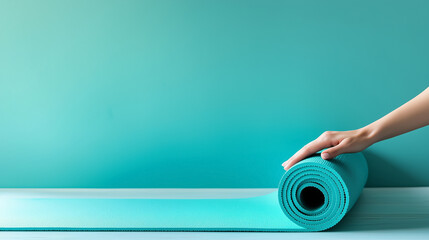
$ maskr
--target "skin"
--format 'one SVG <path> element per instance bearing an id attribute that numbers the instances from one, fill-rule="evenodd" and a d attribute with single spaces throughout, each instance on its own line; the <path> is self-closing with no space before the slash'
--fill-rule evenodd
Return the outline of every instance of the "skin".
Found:
<path id="1" fill-rule="evenodd" d="M 429 86 L 423 92 L 383 117 L 368 125 L 355 130 L 345 131 L 326 131 L 317 138 L 304 146 L 290 158 L 282 164 L 285 170 L 289 169 L 295 164 L 301 161 L 307 157 L 323 149 L 321 157 L 326 160 L 334 158 L 343 153 L 349 153 L 362 151 L 377 142 L 400 135 L 413 130 L 429 125 Z"/>

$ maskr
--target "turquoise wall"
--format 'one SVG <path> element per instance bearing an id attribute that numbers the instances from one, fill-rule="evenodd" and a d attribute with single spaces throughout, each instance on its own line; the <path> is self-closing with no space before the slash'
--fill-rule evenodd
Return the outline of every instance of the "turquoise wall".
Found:
<path id="1" fill-rule="evenodd" d="M 348 130 L 361 127 L 383 116 L 424 90 L 429 82 L 429 1 L 382 0 L 346 1 L 184 0 L 122 1 L 93 0 L 49 1 L 0 0 L 0 187 L 275 187 L 284 171 L 281 164 L 297 150 L 326 130 Z M 372 145 L 365 153 L 369 161 L 370 171 L 368 186 L 429 186 L 429 127 Z"/>

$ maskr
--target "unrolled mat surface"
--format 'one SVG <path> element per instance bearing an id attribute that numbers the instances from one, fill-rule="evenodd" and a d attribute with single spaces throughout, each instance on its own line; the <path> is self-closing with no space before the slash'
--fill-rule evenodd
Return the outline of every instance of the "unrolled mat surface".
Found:
<path id="1" fill-rule="evenodd" d="M 348 153 L 339 156 L 332 160 L 323 160 L 318 153 L 297 164 L 284 174 L 276 191 L 265 195 L 245 198 L 221 199 L 119 199 L 85 198 L 81 199 L 69 198 L 38 198 L 0 197 L 0 230 L 69 230 L 152 231 L 320 231 L 328 229 L 338 223 L 352 207 L 357 200 L 367 180 L 368 170 L 366 159 L 361 153 Z"/>

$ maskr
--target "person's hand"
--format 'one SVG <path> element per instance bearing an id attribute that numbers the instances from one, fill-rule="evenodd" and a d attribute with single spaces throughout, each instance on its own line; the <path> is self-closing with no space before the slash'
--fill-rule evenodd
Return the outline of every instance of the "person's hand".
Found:
<path id="1" fill-rule="evenodd" d="M 326 160 L 331 159 L 343 153 L 349 153 L 362 151 L 371 145 L 375 142 L 371 136 L 370 132 L 363 128 L 355 130 L 347 131 L 327 131 L 322 134 L 316 139 L 312 141 L 306 145 L 297 152 L 290 158 L 282 164 L 285 170 L 289 169 L 295 164 L 299 162 L 309 156 L 325 148 L 328 148 L 321 153 L 321 157 Z"/>
<path id="2" fill-rule="evenodd" d="M 326 160 L 333 158 L 343 153 L 360 152 L 376 142 L 384 140 L 425 126 L 429 125 L 429 86 L 421 93 L 393 111 L 374 122 L 360 129 L 348 131 L 329 131 L 325 132 L 316 139 L 306 145 L 292 156 L 289 160 L 285 161 L 282 165 L 286 171 L 295 164 L 309 156 L 323 149 L 329 148 L 321 152 L 321 157 Z"/>

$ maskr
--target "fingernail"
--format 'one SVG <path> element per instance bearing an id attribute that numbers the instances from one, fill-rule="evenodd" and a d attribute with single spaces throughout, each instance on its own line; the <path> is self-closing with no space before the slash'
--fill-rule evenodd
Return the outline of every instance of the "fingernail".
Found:
<path id="1" fill-rule="evenodd" d="M 284 168 L 286 171 L 290 168 L 289 164 L 286 164 L 284 167 Z"/>
<path id="2" fill-rule="evenodd" d="M 328 153 L 322 153 L 322 155 L 321 155 L 323 159 L 327 159 L 330 158 L 330 154 Z"/>

